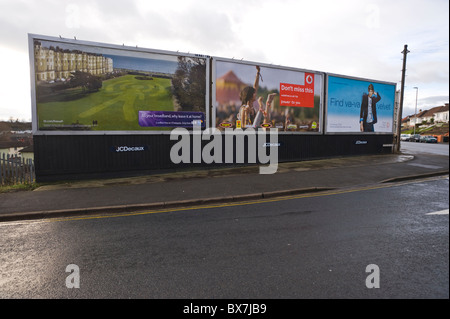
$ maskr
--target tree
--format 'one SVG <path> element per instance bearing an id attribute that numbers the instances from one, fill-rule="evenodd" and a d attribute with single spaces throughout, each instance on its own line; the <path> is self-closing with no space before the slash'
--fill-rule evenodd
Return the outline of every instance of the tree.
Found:
<path id="1" fill-rule="evenodd" d="M 76 71 L 71 74 L 70 79 L 70 86 L 73 87 L 82 87 L 83 91 L 87 89 L 89 91 L 98 91 L 102 86 L 102 82 L 101 78 L 93 75 L 87 72 L 77 71 Z"/>
<path id="2" fill-rule="evenodd" d="M 204 59 L 196 58 L 188 58 L 180 56 L 178 58 L 178 67 L 172 80 L 173 94 L 183 111 L 198 111 L 205 112 L 206 80 L 206 62 Z"/>
<path id="3" fill-rule="evenodd" d="M 88 82 L 87 86 L 89 91 L 99 91 L 102 87 L 102 80 L 97 76 L 91 76 Z"/>

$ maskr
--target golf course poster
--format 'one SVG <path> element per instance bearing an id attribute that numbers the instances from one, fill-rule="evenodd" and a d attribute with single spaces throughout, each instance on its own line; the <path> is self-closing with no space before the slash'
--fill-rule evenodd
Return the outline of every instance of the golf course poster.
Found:
<path id="1" fill-rule="evenodd" d="M 74 134 L 85 134 L 107 132 L 169 131 L 177 127 L 192 128 L 194 124 L 206 128 L 207 74 L 207 59 L 200 56 L 118 46 L 53 38 L 33 38 L 30 42 L 33 63 L 32 68 L 32 83 L 35 89 L 34 110 L 37 132 L 70 132 Z"/>

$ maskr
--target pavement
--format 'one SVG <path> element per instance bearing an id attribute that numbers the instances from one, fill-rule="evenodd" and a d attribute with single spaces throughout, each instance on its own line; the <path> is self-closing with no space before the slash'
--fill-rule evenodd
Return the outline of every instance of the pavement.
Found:
<path id="1" fill-rule="evenodd" d="M 435 154 L 410 154 L 400 153 L 360 156 L 342 157 L 318 160 L 279 163 L 277 173 L 269 175 L 260 175 L 258 165 L 175 171 L 165 173 L 125 178 L 88 180 L 52 183 L 44 184 L 32 191 L 19 191 L 0 193 L 0 221 L 9 221 L 108 213 L 118 213 L 184 207 L 206 204 L 251 200 L 345 188 L 351 188 L 449 174 L 449 157 Z"/>

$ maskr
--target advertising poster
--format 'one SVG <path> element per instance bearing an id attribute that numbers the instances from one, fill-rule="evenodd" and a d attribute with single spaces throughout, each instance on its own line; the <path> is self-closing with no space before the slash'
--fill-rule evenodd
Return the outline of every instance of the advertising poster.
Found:
<path id="1" fill-rule="evenodd" d="M 366 80 L 362 80 L 337 76 L 328 76 L 327 93 L 326 120 L 326 133 L 366 133 L 370 134 L 383 133 L 393 133 L 395 97 L 396 86 L 392 83 L 388 83 Z"/>
<path id="2" fill-rule="evenodd" d="M 75 131 L 79 133 L 101 131 L 166 131 L 178 127 L 192 128 L 193 124 L 206 128 L 207 59 L 201 57 L 156 53 L 146 50 L 135 50 L 115 48 L 110 46 L 80 44 L 62 41 L 32 38 L 34 66 L 35 103 L 38 131 Z"/>
<path id="3" fill-rule="evenodd" d="M 234 128 L 276 128 L 280 132 L 295 132 L 318 133 L 322 131 L 321 124 L 322 96 L 323 75 L 319 73 L 303 71 L 292 69 L 253 64 L 217 59 L 215 63 L 215 105 L 216 125 L 217 129 Z"/>

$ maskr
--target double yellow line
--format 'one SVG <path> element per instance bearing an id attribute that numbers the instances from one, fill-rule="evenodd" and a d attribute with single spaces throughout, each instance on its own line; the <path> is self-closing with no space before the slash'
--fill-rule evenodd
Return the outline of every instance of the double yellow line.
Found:
<path id="1" fill-rule="evenodd" d="M 142 212 L 118 213 L 114 213 L 103 215 L 79 216 L 74 217 L 54 218 L 43 220 L 46 222 L 52 222 L 99 219 L 122 217 L 145 215 L 171 212 L 199 210 L 208 209 L 240 206 L 260 204 L 305 198 L 309 198 L 326 196 L 373 190 L 388 188 L 419 182 L 416 180 L 412 180 L 414 181 L 401 182 L 389 184 L 383 184 L 361 187 L 345 189 L 339 189 L 331 191 L 327 191 L 294 195 L 283 196 L 265 199 L 259 199 L 247 201 L 222 203 L 214 204 L 172 208 L 164 209 L 160 209 Z M 439 176 L 430 178 L 422 179 L 419 181 L 426 181 L 444 179 L 448 179 L 448 177 Z"/>

